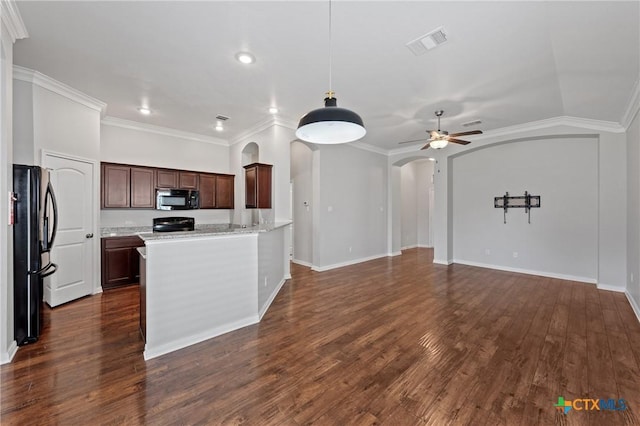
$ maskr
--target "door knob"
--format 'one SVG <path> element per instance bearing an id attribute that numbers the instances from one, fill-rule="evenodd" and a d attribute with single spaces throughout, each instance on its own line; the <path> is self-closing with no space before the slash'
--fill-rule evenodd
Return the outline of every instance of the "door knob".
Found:
<path id="1" fill-rule="evenodd" d="M 89 239 L 89 238 L 93 238 L 93 233 L 88 233 L 87 235 L 86 233 L 86 238 Z"/>

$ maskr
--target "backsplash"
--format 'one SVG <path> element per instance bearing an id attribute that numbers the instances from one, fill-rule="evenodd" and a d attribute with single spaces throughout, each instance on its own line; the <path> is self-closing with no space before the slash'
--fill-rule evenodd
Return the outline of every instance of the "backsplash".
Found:
<path id="1" fill-rule="evenodd" d="M 195 219 L 196 224 L 226 224 L 231 223 L 233 210 L 180 210 L 166 211 L 160 210 L 110 209 L 108 210 L 100 210 L 100 228 L 147 226 L 152 226 L 152 218 L 161 217 L 179 216 L 192 217 Z"/>

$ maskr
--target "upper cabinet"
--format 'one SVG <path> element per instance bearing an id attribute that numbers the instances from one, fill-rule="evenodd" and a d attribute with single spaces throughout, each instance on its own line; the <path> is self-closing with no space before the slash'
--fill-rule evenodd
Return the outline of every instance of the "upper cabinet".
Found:
<path id="1" fill-rule="evenodd" d="M 129 166 L 116 164 L 103 163 L 101 173 L 102 177 L 101 208 L 154 208 L 154 169 L 150 168 Z"/>
<path id="2" fill-rule="evenodd" d="M 109 163 L 101 163 L 101 209 L 124 208 L 138 208 L 151 209 L 155 208 L 155 197 L 157 188 L 166 189 L 187 189 L 200 191 L 200 209 L 234 209 L 234 175 L 195 172 L 194 171 L 165 169 Z"/>
<path id="3" fill-rule="evenodd" d="M 131 167 L 131 183 L 130 187 L 131 192 L 131 196 L 130 200 L 132 208 L 154 208 L 155 206 L 154 169 L 143 167 Z"/>
<path id="4" fill-rule="evenodd" d="M 199 204 L 200 209 L 212 209 L 216 207 L 216 175 L 210 174 L 201 173 L 199 176 L 200 191 L 200 195 Z"/>
<path id="5" fill-rule="evenodd" d="M 130 175 L 130 166 L 103 163 L 101 169 L 101 208 L 130 208 L 130 186 L 131 182 Z"/>
<path id="6" fill-rule="evenodd" d="M 200 209 L 234 209 L 234 175 L 224 175 L 204 173 L 200 173 L 198 177 L 199 181 L 200 205 Z"/>
<path id="7" fill-rule="evenodd" d="M 156 169 L 156 188 L 162 188 L 173 189 L 178 188 L 178 170 Z"/>
<path id="8" fill-rule="evenodd" d="M 198 190 L 198 173 L 194 172 L 183 171 L 179 171 L 179 189 L 187 189 Z"/>
<path id="9" fill-rule="evenodd" d="M 254 163 L 245 166 L 245 178 L 246 208 L 271 208 L 272 176 L 272 165 L 259 163 Z"/>
<path id="10" fill-rule="evenodd" d="M 225 209 L 234 209 L 234 183 L 235 175 L 216 175 L 216 208 Z"/>

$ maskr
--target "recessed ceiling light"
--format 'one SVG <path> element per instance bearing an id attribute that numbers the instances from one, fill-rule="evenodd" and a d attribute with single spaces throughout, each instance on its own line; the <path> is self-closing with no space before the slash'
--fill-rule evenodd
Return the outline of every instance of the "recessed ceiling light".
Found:
<path id="1" fill-rule="evenodd" d="M 223 124 L 218 124 L 215 126 L 215 130 L 219 132 L 223 131 L 224 129 L 222 125 Z"/>
<path id="2" fill-rule="evenodd" d="M 273 114 L 277 114 L 279 111 L 277 107 L 270 107 L 269 109 L 269 113 Z"/>
<path id="3" fill-rule="evenodd" d="M 235 55 L 235 56 L 238 61 L 244 64 L 250 64 L 255 62 L 255 57 L 251 54 L 247 52 L 240 52 Z"/>
<path id="4" fill-rule="evenodd" d="M 149 115 L 151 114 L 151 110 L 149 108 L 145 107 L 142 107 L 138 108 L 138 110 L 141 114 L 145 115 Z"/>

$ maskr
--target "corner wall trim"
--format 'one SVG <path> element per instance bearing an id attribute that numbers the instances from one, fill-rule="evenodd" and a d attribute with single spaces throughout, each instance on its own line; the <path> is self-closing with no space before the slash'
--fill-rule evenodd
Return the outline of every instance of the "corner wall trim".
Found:
<path id="1" fill-rule="evenodd" d="M 17 352 L 18 347 L 16 342 L 17 341 L 13 340 L 7 349 L 7 351 L 1 355 L 0 360 L 0 365 L 5 364 L 11 362 Z"/>
<path id="2" fill-rule="evenodd" d="M 561 274 L 551 272 L 531 270 L 498 265 L 486 264 L 477 262 L 454 259 L 453 263 L 455 263 L 470 266 L 485 268 L 518 273 L 540 276 L 564 280 L 582 282 L 590 284 L 597 284 L 597 280 L 592 278 Z"/>
<path id="3" fill-rule="evenodd" d="M 313 265 L 311 263 L 293 258 L 292 260 L 291 258 L 291 262 L 299 265 L 307 267 L 312 268 Z"/>
<path id="4" fill-rule="evenodd" d="M 402 255 L 402 252 L 400 251 L 395 251 L 397 252 L 393 252 L 387 253 L 388 258 L 389 257 L 392 257 L 400 255 Z"/>
<path id="5" fill-rule="evenodd" d="M 434 259 L 433 262 L 435 264 L 443 265 L 448 266 L 454 263 L 454 262 L 447 260 Z"/>
<path id="6" fill-rule="evenodd" d="M 625 287 L 623 287 L 612 285 L 607 284 L 597 283 L 597 287 L 599 290 L 603 290 L 616 292 L 625 293 L 626 291 Z"/>
<path id="7" fill-rule="evenodd" d="M 276 286 L 274 290 L 271 294 L 268 299 L 265 303 L 260 309 L 258 314 L 259 320 L 261 320 L 268 309 L 286 281 L 286 280 L 287 279 L 283 278 L 280 283 Z"/>
<path id="8" fill-rule="evenodd" d="M 314 271 L 321 272 L 342 267 L 377 259 L 383 257 L 387 257 L 386 253 L 352 260 L 333 264 L 324 266 L 313 266 L 310 268 Z"/>
<path id="9" fill-rule="evenodd" d="M 624 292 L 639 322 L 640 322 L 640 308 L 631 295 L 628 291 Z"/>

